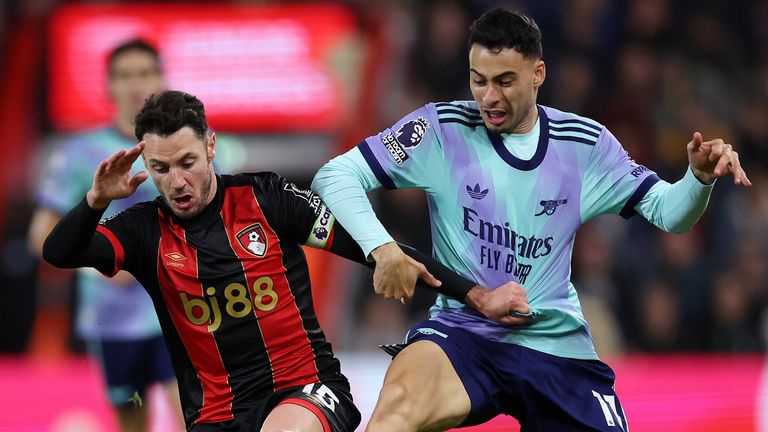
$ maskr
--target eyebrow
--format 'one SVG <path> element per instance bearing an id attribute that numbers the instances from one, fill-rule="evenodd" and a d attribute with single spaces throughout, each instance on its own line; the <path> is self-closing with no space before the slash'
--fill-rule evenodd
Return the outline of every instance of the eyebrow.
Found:
<path id="1" fill-rule="evenodd" d="M 189 158 L 194 158 L 198 157 L 191 151 L 184 154 L 179 158 L 176 160 L 181 161 L 182 161 Z M 150 158 L 148 161 L 149 164 L 167 164 L 167 162 L 161 161 L 154 158 Z"/>
<path id="2" fill-rule="evenodd" d="M 490 78 L 492 79 L 496 79 L 505 77 L 510 76 L 517 76 L 517 73 L 514 71 L 506 71 L 493 77 Z M 473 68 L 470 68 L 470 72 L 472 72 L 484 78 L 488 78 Z"/>

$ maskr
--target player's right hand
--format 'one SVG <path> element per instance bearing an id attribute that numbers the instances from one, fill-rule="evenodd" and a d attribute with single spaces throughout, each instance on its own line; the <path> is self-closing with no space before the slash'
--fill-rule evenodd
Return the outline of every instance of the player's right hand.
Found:
<path id="1" fill-rule="evenodd" d="M 131 176 L 131 167 L 144 149 L 144 142 L 140 142 L 135 146 L 127 150 L 121 149 L 99 164 L 94 175 L 91 188 L 87 194 L 87 201 L 89 206 L 94 209 L 105 209 L 112 200 L 124 198 L 133 194 L 139 186 L 149 177 L 145 171 L 138 172 L 135 176 Z"/>
<path id="2" fill-rule="evenodd" d="M 480 312 L 488 318 L 498 323 L 505 325 L 523 325 L 528 323 L 533 319 L 534 315 L 529 305 L 526 291 L 524 287 L 515 282 L 510 281 L 492 290 L 479 286 L 474 287 L 468 294 L 465 300 L 468 304 Z"/>
<path id="3" fill-rule="evenodd" d="M 373 279 L 375 292 L 387 298 L 393 298 L 404 303 L 408 302 L 412 299 L 417 279 L 420 278 L 433 287 L 438 287 L 442 284 L 428 271 L 424 265 L 405 254 L 395 242 L 382 245 L 375 249 L 371 254 L 376 262 Z"/>

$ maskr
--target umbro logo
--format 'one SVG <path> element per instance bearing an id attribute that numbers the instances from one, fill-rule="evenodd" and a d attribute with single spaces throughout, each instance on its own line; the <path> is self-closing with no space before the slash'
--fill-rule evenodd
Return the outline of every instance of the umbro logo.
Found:
<path id="1" fill-rule="evenodd" d="M 174 261 L 178 261 L 185 260 L 188 259 L 180 253 L 178 252 L 172 252 L 170 253 L 164 254 L 164 256 Z"/>
<path id="2" fill-rule="evenodd" d="M 540 203 L 542 207 L 541 211 L 534 216 L 539 216 L 543 214 L 549 215 L 553 215 L 558 207 L 558 206 L 563 205 L 567 203 L 567 199 L 560 199 L 556 200 L 541 200 Z"/>
<path id="3" fill-rule="evenodd" d="M 466 190 L 470 197 L 477 200 L 480 200 L 486 197 L 488 193 L 489 189 L 488 188 L 481 190 L 481 189 L 478 183 L 476 183 L 474 187 L 475 188 L 472 188 L 468 185 L 466 185 Z"/>
<path id="4" fill-rule="evenodd" d="M 171 261 L 166 261 L 166 265 L 170 267 L 176 267 L 183 268 L 184 264 L 181 261 L 187 260 L 187 257 L 178 252 L 171 252 L 163 255 Z"/>

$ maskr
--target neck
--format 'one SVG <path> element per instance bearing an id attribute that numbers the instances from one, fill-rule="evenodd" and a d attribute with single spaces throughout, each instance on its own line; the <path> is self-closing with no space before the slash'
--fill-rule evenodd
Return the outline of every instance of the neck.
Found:
<path id="1" fill-rule="evenodd" d="M 524 118 L 517 124 L 510 133 L 517 134 L 524 134 L 528 133 L 532 131 L 535 125 L 539 115 L 538 110 L 535 104 L 530 107 Z"/>
<path id="2" fill-rule="evenodd" d="M 206 201 L 206 205 L 210 204 L 213 200 L 216 195 L 218 186 L 217 183 L 214 170 L 213 169 L 212 164 L 209 164 L 210 184 L 211 184 L 209 193 Z"/>

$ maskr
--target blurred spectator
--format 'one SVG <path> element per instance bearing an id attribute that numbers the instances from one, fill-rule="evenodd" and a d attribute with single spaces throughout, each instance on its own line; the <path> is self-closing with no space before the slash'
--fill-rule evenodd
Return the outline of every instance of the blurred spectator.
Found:
<path id="1" fill-rule="evenodd" d="M 714 279 L 712 303 L 712 329 L 709 349 L 716 351 L 757 351 L 765 348 L 760 333 L 760 315 L 757 315 L 759 303 L 754 302 L 754 296 L 746 282 L 750 276 L 737 270 L 728 270 L 717 274 Z"/>
<path id="2" fill-rule="evenodd" d="M 654 278 L 645 283 L 641 295 L 641 299 L 638 310 L 640 323 L 636 348 L 642 351 L 655 352 L 676 351 L 681 341 L 679 306 L 680 299 L 669 282 L 660 278 Z"/>

